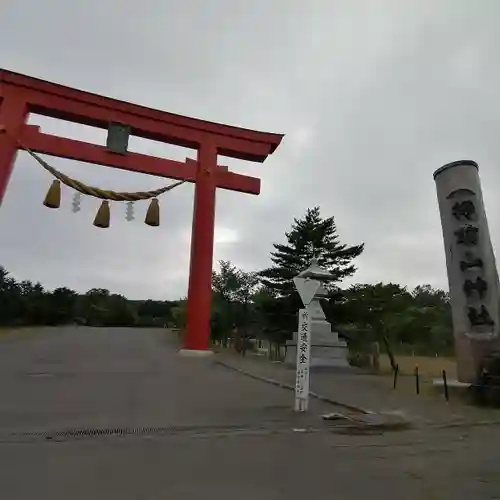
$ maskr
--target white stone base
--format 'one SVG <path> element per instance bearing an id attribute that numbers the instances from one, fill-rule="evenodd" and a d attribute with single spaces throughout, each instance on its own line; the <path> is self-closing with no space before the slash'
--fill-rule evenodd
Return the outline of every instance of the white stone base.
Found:
<path id="1" fill-rule="evenodd" d="M 196 350 L 186 349 L 182 349 L 178 351 L 178 354 L 183 357 L 207 357 L 211 356 L 215 353 L 214 352 L 210 350 Z"/>
<path id="2" fill-rule="evenodd" d="M 452 380 L 447 380 L 447 387 L 449 396 L 461 397 L 465 397 L 469 392 L 472 386 L 468 383 L 461 382 L 455 379 L 450 379 Z M 444 394 L 445 392 L 444 383 L 442 379 L 433 379 L 433 389 L 439 394 Z"/>
<path id="3" fill-rule="evenodd" d="M 466 390 L 470 388 L 472 384 L 468 383 L 460 382 L 457 380 L 451 379 L 453 380 L 447 380 L 447 385 L 449 389 Z M 437 389 L 444 389 L 444 381 L 441 379 L 434 379 L 433 382 L 433 386 Z"/>
<path id="4" fill-rule="evenodd" d="M 311 369 L 318 368 L 351 368 L 347 359 L 347 348 L 346 343 L 339 341 L 328 344 L 317 345 L 311 344 L 311 358 L 310 365 Z M 288 366 L 295 367 L 297 359 L 297 347 L 295 341 L 288 341 L 285 362 Z"/>

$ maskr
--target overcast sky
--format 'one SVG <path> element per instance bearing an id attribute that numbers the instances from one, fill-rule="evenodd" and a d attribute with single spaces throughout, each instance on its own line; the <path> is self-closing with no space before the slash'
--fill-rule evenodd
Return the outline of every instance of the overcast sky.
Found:
<path id="1" fill-rule="evenodd" d="M 282 240 L 294 217 L 301 216 L 309 206 L 320 205 L 323 216 L 335 215 L 341 241 L 349 244 L 366 243 L 365 253 L 357 259 L 358 271 L 349 282 L 397 282 L 412 287 L 423 282 L 447 288 L 442 238 L 432 172 L 442 164 L 467 157 L 479 163 L 494 247 L 500 242 L 500 100 L 500 3 L 496 0 L 250 0 L 43 0 L 2 0 L 0 10 L 0 67 L 172 112 L 286 135 L 281 147 L 263 165 L 221 158 L 232 170 L 262 177 L 261 196 L 219 191 L 217 201 L 215 261 L 227 258 L 248 271 L 268 266 L 272 243 Z M 112 206 L 112 227 L 104 231 L 91 226 L 99 202 L 85 197 L 80 214 L 71 213 L 71 192 L 67 189 L 61 210 L 48 210 L 41 203 L 52 178 L 24 153 L 19 155 L 0 214 L 0 263 L 20 279 L 39 280 L 49 288 L 65 284 L 80 291 L 99 286 L 135 298 L 177 298 L 186 292 L 192 209 L 193 186 L 183 185 L 161 198 L 162 227 L 154 229 L 142 223 L 148 203 L 136 204 L 137 219 L 127 224 L 123 205 Z M 165 184 L 164 180 L 50 157 L 51 164 L 86 183 L 116 190 L 154 189 Z M 43 131 L 104 144 L 105 132 L 32 116 L 31 122 L 43 125 Z M 193 151 L 132 139 L 130 149 L 182 160 Z"/>

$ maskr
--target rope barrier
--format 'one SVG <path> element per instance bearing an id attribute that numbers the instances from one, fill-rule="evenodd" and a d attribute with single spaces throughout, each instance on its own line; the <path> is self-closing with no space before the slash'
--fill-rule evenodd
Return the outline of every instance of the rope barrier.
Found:
<path id="1" fill-rule="evenodd" d="M 18 140 L 11 137 L 18 144 L 21 149 L 25 151 L 43 167 L 48 172 L 65 185 L 85 195 L 95 197 L 103 200 L 132 202 L 137 201 L 146 200 L 157 197 L 174 188 L 188 182 L 189 179 L 182 180 L 168 186 L 156 190 L 135 192 L 119 192 L 101 189 L 96 187 L 87 185 L 62 173 L 50 165 L 37 154 Z M 0 133 L 7 133 L 5 126 L 0 125 Z"/>
<path id="2" fill-rule="evenodd" d="M 183 180 L 156 190 L 141 192 L 118 192 L 110 190 L 105 190 L 85 184 L 64 174 L 51 166 L 38 155 L 28 148 L 20 144 L 20 147 L 36 160 L 40 165 L 57 179 L 67 186 L 83 194 L 95 197 L 103 200 L 118 201 L 125 201 L 129 202 L 134 201 L 147 200 L 158 196 L 180 185 L 184 184 L 188 180 Z"/>
<path id="3" fill-rule="evenodd" d="M 159 206 L 157 197 L 193 179 L 188 179 L 182 180 L 156 190 L 132 192 L 119 192 L 111 190 L 106 190 L 85 184 L 64 174 L 49 164 L 37 154 L 17 139 L 10 136 L 11 139 L 15 141 L 19 148 L 25 151 L 40 165 L 56 179 L 52 183 L 48 191 L 44 201 L 44 205 L 50 208 L 59 208 L 61 200 L 61 183 L 81 194 L 97 198 L 103 200 L 94 221 L 95 226 L 104 228 L 109 227 L 110 221 L 110 216 L 109 201 L 126 202 L 130 204 L 127 208 L 127 220 L 133 220 L 132 206 L 133 202 L 152 199 L 146 215 L 145 223 L 150 226 L 158 226 L 160 217 Z M 75 194 L 74 205 L 74 212 L 79 211 L 79 201 L 75 198 L 80 195 Z M 0 133 L 8 134 L 5 126 L 0 123 Z"/>

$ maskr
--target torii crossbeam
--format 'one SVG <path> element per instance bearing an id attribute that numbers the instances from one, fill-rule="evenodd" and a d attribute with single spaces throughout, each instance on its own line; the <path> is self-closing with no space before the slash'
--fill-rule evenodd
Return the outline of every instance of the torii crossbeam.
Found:
<path id="1" fill-rule="evenodd" d="M 0 205 L 6 191 L 19 143 L 35 152 L 131 171 L 196 183 L 195 188 L 189 277 L 187 323 L 184 348 L 191 351 L 209 351 L 211 293 L 211 280 L 213 257 L 216 189 L 221 188 L 256 195 L 260 193 L 260 179 L 234 173 L 223 167 L 217 165 L 218 155 L 262 163 L 279 145 L 284 135 L 255 131 L 201 120 L 156 110 L 0 69 L 0 129 L 4 130 L 0 135 Z M 104 129 L 115 123 L 127 126 L 131 135 L 197 150 L 197 160 L 176 161 L 127 151 L 120 155 L 103 146 L 42 133 L 39 127 L 26 124 L 29 113 L 37 114 Z"/>

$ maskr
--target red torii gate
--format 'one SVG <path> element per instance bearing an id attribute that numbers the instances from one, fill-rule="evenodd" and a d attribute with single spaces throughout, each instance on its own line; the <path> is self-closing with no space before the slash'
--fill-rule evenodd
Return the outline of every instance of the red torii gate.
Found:
<path id="1" fill-rule="evenodd" d="M 217 166 L 218 155 L 262 163 L 279 145 L 284 135 L 255 131 L 201 120 L 165 112 L 90 93 L 5 70 L 0 69 L 0 205 L 3 199 L 20 143 L 34 152 L 131 171 L 180 180 L 195 181 L 195 187 L 188 294 L 187 324 L 184 348 L 193 351 L 207 351 L 209 347 L 211 288 L 215 219 L 216 187 L 256 195 L 260 193 L 260 179 L 231 172 L 225 167 Z M 197 160 L 176 161 L 132 152 L 117 154 L 103 146 L 42 133 L 40 127 L 26 124 L 29 113 L 36 114 L 104 129 L 113 123 L 129 126 L 131 135 L 197 150 Z"/>

